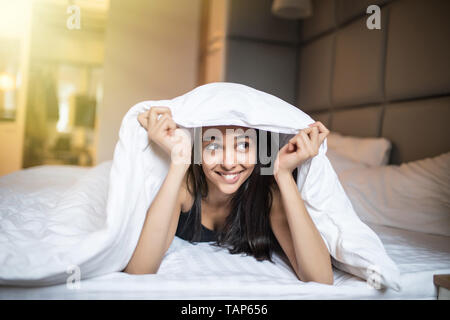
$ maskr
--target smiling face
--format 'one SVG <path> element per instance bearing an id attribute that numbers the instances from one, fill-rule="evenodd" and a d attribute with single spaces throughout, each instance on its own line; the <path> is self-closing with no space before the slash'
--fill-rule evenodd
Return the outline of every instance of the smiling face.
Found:
<path id="1" fill-rule="evenodd" d="M 214 187 L 223 194 L 230 195 L 237 191 L 251 174 L 256 164 L 256 154 L 257 150 L 256 141 L 256 130 L 237 126 L 216 126 L 214 127 L 203 127 L 202 134 L 202 169 L 205 175 L 209 188 Z"/>

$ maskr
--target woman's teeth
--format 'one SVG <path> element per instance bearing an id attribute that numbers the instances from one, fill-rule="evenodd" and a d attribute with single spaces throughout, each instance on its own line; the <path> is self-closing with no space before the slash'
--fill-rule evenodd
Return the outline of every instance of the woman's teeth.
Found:
<path id="1" fill-rule="evenodd" d="M 242 171 L 237 173 L 231 174 L 226 174 L 218 172 L 217 173 L 222 177 L 223 177 L 226 182 L 230 183 L 234 183 L 238 180 L 240 175 L 242 172 Z"/>
<path id="2" fill-rule="evenodd" d="M 237 176 L 239 174 L 221 174 L 225 179 L 230 180 L 231 180 Z"/>

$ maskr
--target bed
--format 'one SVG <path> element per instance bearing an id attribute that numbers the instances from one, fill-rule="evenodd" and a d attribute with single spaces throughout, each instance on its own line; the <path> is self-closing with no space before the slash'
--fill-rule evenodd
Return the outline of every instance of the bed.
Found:
<path id="1" fill-rule="evenodd" d="M 79 288 L 65 284 L 41 287 L 0 287 L 0 299 L 437 299 L 437 289 L 433 283 L 433 274 L 450 274 L 450 237 L 443 235 L 432 234 L 376 224 L 368 224 L 381 239 L 388 254 L 398 266 L 401 273 L 402 290 L 398 292 L 391 289 L 377 290 L 361 279 L 350 274 L 334 268 L 334 286 L 315 283 L 305 283 L 298 280 L 289 268 L 280 258 L 275 257 L 275 264 L 267 261 L 259 262 L 251 257 L 229 254 L 227 250 L 214 247 L 207 243 L 193 244 L 176 237 L 165 257 L 157 274 L 151 275 L 133 275 L 117 272 L 81 281 Z M 37 218 L 45 209 L 55 205 L 59 196 L 81 177 L 89 169 L 75 166 L 50 166 L 46 165 L 22 170 L 0 178 L 0 213 L 9 215 L 24 210 L 33 211 Z M 33 230 L 32 223 L 22 226 Z"/>

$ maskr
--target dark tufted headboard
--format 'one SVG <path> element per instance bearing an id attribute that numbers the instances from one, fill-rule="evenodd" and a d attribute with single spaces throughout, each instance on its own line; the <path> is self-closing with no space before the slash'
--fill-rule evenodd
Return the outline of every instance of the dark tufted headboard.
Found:
<path id="1" fill-rule="evenodd" d="M 346 135 L 365 137 L 385 137 L 393 143 L 390 164 L 396 164 L 434 156 L 450 151 L 450 40 L 450 20 L 447 16 L 450 11 L 450 0 L 394 0 L 390 1 L 334 0 L 315 0 L 314 4 L 314 15 L 303 22 L 301 34 L 297 105 L 315 119 L 321 121 L 331 130 Z M 369 30 L 366 26 L 366 9 L 369 4 L 378 4 L 381 8 L 381 30 Z"/>

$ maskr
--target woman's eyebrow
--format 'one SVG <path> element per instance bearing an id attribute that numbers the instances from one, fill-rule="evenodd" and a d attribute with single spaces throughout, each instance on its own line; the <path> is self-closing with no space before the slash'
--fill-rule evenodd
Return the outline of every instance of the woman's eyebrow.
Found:
<path id="1" fill-rule="evenodd" d="M 213 140 L 219 142 L 221 141 L 221 137 L 212 135 L 205 135 L 203 138 L 203 142 L 211 142 Z M 243 134 L 237 136 L 235 136 L 234 139 L 249 138 L 249 139 L 252 138 L 251 136 Z"/>
<path id="2" fill-rule="evenodd" d="M 212 140 L 217 141 L 215 140 L 219 141 L 221 140 L 220 137 L 212 135 L 205 135 L 203 138 L 203 142 L 211 142 Z"/>
<path id="3" fill-rule="evenodd" d="M 247 138 L 252 139 L 252 136 L 242 134 L 242 135 L 237 136 L 234 138 L 238 139 L 243 138 Z"/>

